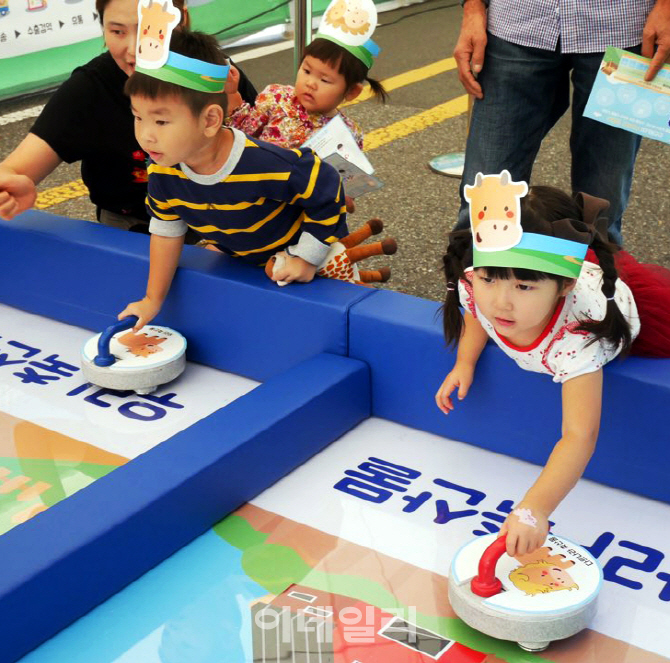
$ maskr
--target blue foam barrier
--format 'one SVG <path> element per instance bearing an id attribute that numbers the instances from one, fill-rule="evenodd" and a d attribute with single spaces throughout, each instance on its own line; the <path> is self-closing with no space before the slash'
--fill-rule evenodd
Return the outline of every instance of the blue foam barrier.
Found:
<path id="1" fill-rule="evenodd" d="M 478 363 L 474 381 L 466 398 L 459 402 L 454 392 L 455 408 L 447 417 L 436 406 L 434 396 L 455 361 L 455 351 L 446 349 L 438 303 L 388 291 L 378 291 L 375 295 L 357 304 L 350 311 L 350 355 L 370 365 L 373 415 L 543 465 L 561 433 L 561 387 L 548 376 L 522 370 L 492 343 L 488 344 Z M 612 362 L 606 366 L 601 428 L 596 451 L 584 475 L 597 482 L 670 503 L 670 466 L 665 462 L 670 421 L 670 360 L 630 358 Z"/>
<path id="2" fill-rule="evenodd" d="M 371 289 L 320 278 L 309 284 L 295 284 L 281 288 L 266 277 L 262 269 L 199 247 L 185 246 L 170 294 L 155 323 L 178 329 L 189 341 L 187 357 L 191 360 L 261 381 L 321 352 L 347 355 L 348 310 L 351 305 L 373 294 Z M 8 222 L 0 221 L 0 245 L 12 248 L 4 252 L 0 281 L 0 302 L 34 313 L 99 332 L 115 321 L 118 313 L 131 301 L 140 299 L 145 293 L 148 270 L 149 236 L 31 210 Z"/>
<path id="3" fill-rule="evenodd" d="M 207 530 L 221 518 L 249 500 L 358 423 L 370 414 L 368 369 L 361 361 L 322 353 L 263 383 L 252 391 L 18 527 L 0 537 L 0 615 L 1 661 L 14 661 Z"/>

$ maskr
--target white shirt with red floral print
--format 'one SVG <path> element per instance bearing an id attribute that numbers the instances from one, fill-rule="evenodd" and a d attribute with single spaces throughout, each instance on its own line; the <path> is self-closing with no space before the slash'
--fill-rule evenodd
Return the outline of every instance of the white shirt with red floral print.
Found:
<path id="1" fill-rule="evenodd" d="M 589 262 L 584 262 L 580 275 L 573 290 L 559 302 L 555 312 L 542 334 L 529 346 L 521 347 L 515 345 L 497 333 L 492 324 L 484 317 L 474 301 L 472 285 L 473 269 L 468 267 L 459 283 L 459 295 L 462 306 L 475 317 L 501 350 L 511 358 L 523 369 L 551 375 L 554 382 L 562 383 L 579 375 L 595 372 L 618 355 L 621 348 L 613 348 L 603 340 L 587 344 L 594 337 L 590 333 L 576 330 L 580 323 L 586 319 L 601 320 L 605 317 L 607 300 L 601 290 L 602 272 L 599 266 Z M 636 305 L 630 289 L 621 279 L 617 279 L 615 286 L 615 302 L 630 325 L 632 339 L 640 333 L 640 323 Z"/>
<path id="2" fill-rule="evenodd" d="M 298 148 L 314 133 L 327 124 L 332 118 L 322 114 L 308 112 L 296 97 L 293 86 L 274 84 L 270 84 L 257 96 L 254 107 L 246 103 L 234 110 L 226 122 L 227 125 L 240 130 L 253 137 L 286 148 Z M 363 150 L 363 132 L 358 124 L 343 114 L 339 113 L 346 125 L 351 131 L 359 147 Z"/>

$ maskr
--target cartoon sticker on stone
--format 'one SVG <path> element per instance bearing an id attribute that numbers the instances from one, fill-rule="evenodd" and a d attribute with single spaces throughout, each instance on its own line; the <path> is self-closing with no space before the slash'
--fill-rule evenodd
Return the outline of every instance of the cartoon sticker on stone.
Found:
<path id="1" fill-rule="evenodd" d="M 567 560 L 563 554 L 553 554 L 550 547 L 542 547 L 529 554 L 515 556 L 521 565 L 510 572 L 509 578 L 516 587 L 530 596 L 563 590 L 579 589 L 579 587 L 566 570 L 575 565 L 575 561 Z"/>
<path id="2" fill-rule="evenodd" d="M 500 174 L 490 175 L 476 174 L 474 185 L 465 185 L 464 190 L 464 197 L 470 205 L 470 220 L 474 246 L 479 251 L 499 251 L 508 249 L 518 245 L 523 233 L 520 216 L 520 199 L 528 193 L 528 186 L 526 182 L 513 182 L 508 171 L 504 169 Z"/>
<path id="3" fill-rule="evenodd" d="M 147 357 L 158 352 L 162 352 L 160 344 L 165 342 L 166 338 L 155 336 L 149 336 L 145 333 L 137 334 L 131 331 L 118 338 L 120 343 L 128 348 L 128 352 L 139 357 Z"/>
<path id="4" fill-rule="evenodd" d="M 142 0 L 138 5 L 138 27 L 136 57 L 137 66 L 147 69 L 156 69 L 162 67 L 168 60 L 170 39 L 172 31 L 179 23 L 181 17 L 180 12 L 169 0 L 162 2 L 154 0 Z"/>

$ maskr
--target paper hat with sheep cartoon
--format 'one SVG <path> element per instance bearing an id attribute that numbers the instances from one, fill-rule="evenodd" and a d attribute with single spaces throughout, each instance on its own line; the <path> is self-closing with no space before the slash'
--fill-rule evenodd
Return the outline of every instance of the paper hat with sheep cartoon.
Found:
<path id="1" fill-rule="evenodd" d="M 377 10 L 372 0 L 332 0 L 323 16 L 315 38 L 323 38 L 331 41 L 343 47 L 364 63 L 367 68 L 371 67 L 380 50 L 371 37 L 377 24 Z"/>
<path id="2" fill-rule="evenodd" d="M 141 0 L 138 5 L 138 27 L 136 53 L 136 71 L 180 86 L 204 92 L 216 93 L 223 92 L 229 69 L 228 65 L 218 65 L 187 57 L 170 51 L 169 47 L 173 30 L 179 24 L 181 16 L 179 9 L 174 6 L 170 0 Z"/>
<path id="3" fill-rule="evenodd" d="M 464 196 L 469 203 L 471 228 L 473 239 L 473 267 L 501 267 L 530 269 L 572 278 L 578 278 L 589 244 L 543 234 L 524 232 L 521 223 L 520 201 L 528 192 L 527 182 L 513 182 L 509 171 L 503 170 L 500 174 L 490 175 L 476 174 L 474 185 L 465 185 Z"/>

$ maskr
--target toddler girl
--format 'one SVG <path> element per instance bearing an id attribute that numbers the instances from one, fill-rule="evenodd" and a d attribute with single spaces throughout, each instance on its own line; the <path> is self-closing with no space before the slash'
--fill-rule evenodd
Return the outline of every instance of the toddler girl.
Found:
<path id="1" fill-rule="evenodd" d="M 338 106 L 346 101 L 351 101 L 361 94 L 364 82 L 368 81 L 373 95 L 385 102 L 387 96 L 382 84 L 367 75 L 378 49 L 369 38 L 376 24 L 376 10 L 371 0 L 334 0 L 327 9 L 316 37 L 305 49 L 303 59 L 296 77 L 295 86 L 273 84 L 268 86 L 258 95 L 254 106 L 243 102 L 237 91 L 228 95 L 229 124 L 253 137 L 287 148 L 298 148 L 313 134 L 339 113 L 354 136 L 360 148 L 363 149 L 363 134 L 358 124 L 338 111 Z"/>
<path id="2" fill-rule="evenodd" d="M 548 531 L 548 517 L 580 478 L 593 452 L 599 429 L 604 365 L 618 355 L 631 353 L 670 358 L 670 271 L 638 264 L 630 255 L 620 252 L 604 238 L 608 222 L 602 215 L 609 203 L 580 193 L 574 199 L 553 187 L 534 186 L 527 195 L 527 184 L 511 182 L 506 170 L 501 175 L 478 175 L 474 187 L 466 186 L 472 229 L 452 232 L 444 260 L 447 294 L 444 310 L 444 329 L 447 342 L 458 344 L 457 361 L 435 396 L 437 404 L 446 415 L 455 407 L 450 394 L 457 388 L 459 400 L 466 396 L 472 383 L 476 363 L 489 337 L 523 369 L 549 374 L 562 385 L 562 434 L 540 475 L 504 523 L 500 533 L 507 533 L 507 551 L 509 555 L 529 553 L 543 544 Z M 466 314 L 460 316 L 459 297 Z"/>

